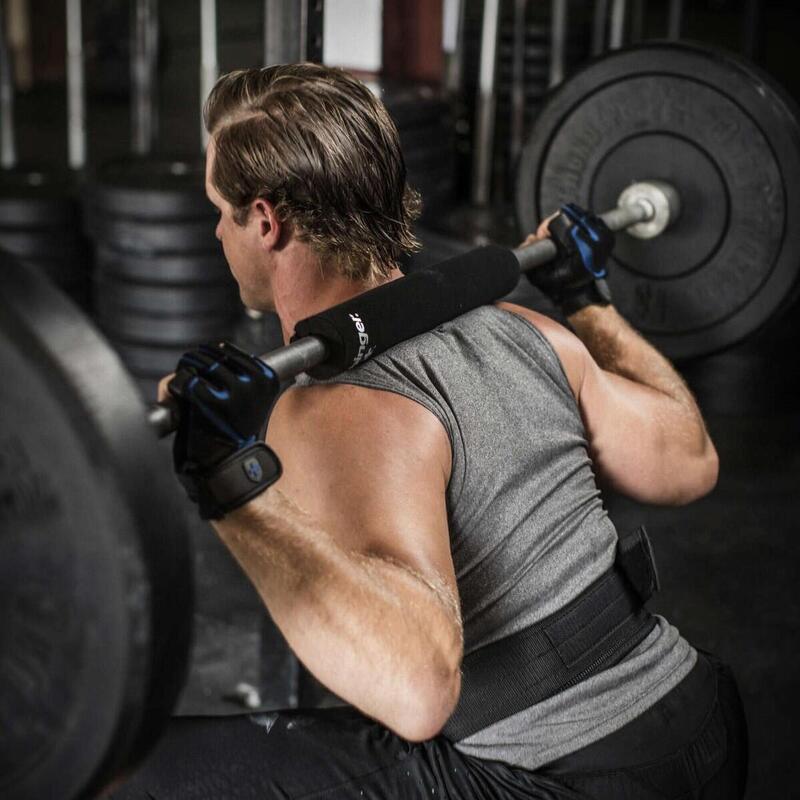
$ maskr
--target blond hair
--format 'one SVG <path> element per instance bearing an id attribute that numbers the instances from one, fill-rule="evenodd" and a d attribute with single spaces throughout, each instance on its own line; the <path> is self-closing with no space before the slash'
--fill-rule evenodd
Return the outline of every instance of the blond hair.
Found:
<path id="1" fill-rule="evenodd" d="M 334 264 L 339 273 L 351 279 L 375 282 L 396 266 L 400 255 L 420 249 L 411 227 L 420 210 L 419 196 L 406 183 L 406 170 L 396 127 L 384 107 L 365 85 L 343 70 L 308 63 L 234 71 L 220 78 L 204 105 L 204 124 L 214 140 L 215 156 L 211 178 L 217 191 L 234 207 L 234 219 L 241 225 L 247 220 L 251 202 L 260 197 L 274 203 L 279 219 L 290 221 L 300 239 L 309 243 L 323 260 Z"/>

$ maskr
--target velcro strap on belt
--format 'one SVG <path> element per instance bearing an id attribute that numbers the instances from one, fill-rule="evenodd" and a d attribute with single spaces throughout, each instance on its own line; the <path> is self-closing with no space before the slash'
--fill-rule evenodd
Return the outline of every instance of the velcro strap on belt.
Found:
<path id="1" fill-rule="evenodd" d="M 641 528 L 621 541 L 619 552 L 628 554 L 566 606 L 532 626 L 469 653 L 462 662 L 462 685 L 460 699 L 455 711 L 443 729 L 443 734 L 456 742 L 490 725 L 544 700 L 617 663 L 648 635 L 655 625 L 655 619 L 642 605 L 649 596 L 643 589 L 641 571 L 644 560 L 653 561 L 645 531 Z M 634 553 L 633 562 L 638 566 L 635 587 L 624 569 Z M 653 564 L 649 574 L 656 575 Z"/>

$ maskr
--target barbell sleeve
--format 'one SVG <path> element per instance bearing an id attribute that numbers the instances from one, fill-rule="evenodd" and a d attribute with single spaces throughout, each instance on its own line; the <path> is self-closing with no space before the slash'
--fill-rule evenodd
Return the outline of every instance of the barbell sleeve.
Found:
<path id="1" fill-rule="evenodd" d="M 467 252 L 432 267 L 414 272 L 397 281 L 385 284 L 297 323 L 294 341 L 261 357 L 282 382 L 305 372 L 320 378 L 331 377 L 364 361 L 396 344 L 435 327 L 481 305 L 493 302 L 508 294 L 516 285 L 520 271 L 526 272 L 553 260 L 557 251 L 552 240 L 544 239 L 529 246 L 512 250 L 492 245 Z M 645 235 L 650 236 L 654 222 L 658 222 L 659 232 L 674 218 L 679 202 L 671 187 L 653 182 L 631 186 L 622 195 L 618 207 L 600 215 L 611 230 L 618 231 L 640 225 L 649 226 Z M 169 400 L 149 407 L 148 421 L 160 438 L 176 430 L 178 419 L 177 403 Z M 397 321 L 397 307 L 414 307 L 414 314 Z M 664 197 L 666 211 L 659 205 Z"/>

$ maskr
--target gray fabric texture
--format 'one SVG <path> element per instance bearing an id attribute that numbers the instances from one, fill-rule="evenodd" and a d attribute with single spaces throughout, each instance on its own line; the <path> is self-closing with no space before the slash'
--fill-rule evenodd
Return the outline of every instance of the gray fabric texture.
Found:
<path id="1" fill-rule="evenodd" d="M 466 653 L 529 626 L 564 606 L 612 565 L 618 535 L 607 514 L 595 482 L 580 412 L 558 357 L 544 336 L 522 316 L 488 305 L 397 346 L 330 381 L 395 392 L 421 404 L 441 421 L 452 446 L 452 472 L 447 494 L 451 549 L 460 594 Z M 685 677 L 696 661 L 696 651 L 661 617 L 655 629 L 624 661 L 568 690 L 490 726 L 457 744 L 467 754 L 533 769 L 606 736 L 645 711 Z"/>

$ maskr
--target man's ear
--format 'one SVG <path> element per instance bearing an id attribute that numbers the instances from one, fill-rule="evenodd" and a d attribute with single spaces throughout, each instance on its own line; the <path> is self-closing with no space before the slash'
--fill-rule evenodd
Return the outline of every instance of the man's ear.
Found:
<path id="1" fill-rule="evenodd" d="M 278 246 L 280 242 L 282 225 L 275 212 L 274 204 L 268 200 L 263 198 L 258 198 L 252 202 L 251 211 L 251 217 L 257 222 L 259 239 L 263 248 L 271 250 Z"/>

